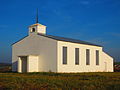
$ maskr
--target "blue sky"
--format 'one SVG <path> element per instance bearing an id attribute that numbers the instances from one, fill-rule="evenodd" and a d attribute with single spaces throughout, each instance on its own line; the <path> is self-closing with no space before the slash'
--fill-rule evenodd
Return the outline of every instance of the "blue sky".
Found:
<path id="1" fill-rule="evenodd" d="M 104 46 L 104 50 L 112 56 L 113 56 L 116 61 L 120 61 L 120 0 L 0 0 L 0 62 L 11 62 L 11 44 L 20 39 L 28 34 L 28 26 L 35 23 L 36 9 L 39 8 L 39 23 L 40 23 L 47 26 L 47 34 L 65 37 L 68 37 L 87 41 Z"/>

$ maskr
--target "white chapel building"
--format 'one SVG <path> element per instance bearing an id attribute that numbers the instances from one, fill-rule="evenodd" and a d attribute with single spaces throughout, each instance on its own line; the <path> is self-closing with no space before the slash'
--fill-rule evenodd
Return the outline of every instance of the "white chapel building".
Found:
<path id="1" fill-rule="evenodd" d="M 37 23 L 30 26 L 29 27 L 29 35 L 18 41 L 12 45 L 12 71 L 24 73 L 22 72 L 56 72 L 65 73 L 63 72 L 69 73 L 74 72 L 72 73 L 83 72 L 113 72 L 113 58 L 104 52 L 102 46 L 79 40 L 68 38 L 55 36 L 49 35 L 46 34 L 46 26 L 42 25 L 37 22 Z"/>

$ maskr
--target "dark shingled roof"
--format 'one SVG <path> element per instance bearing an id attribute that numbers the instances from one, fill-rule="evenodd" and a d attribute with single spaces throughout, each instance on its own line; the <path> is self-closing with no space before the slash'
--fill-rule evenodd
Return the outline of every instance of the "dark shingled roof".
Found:
<path id="1" fill-rule="evenodd" d="M 82 44 L 89 45 L 102 47 L 102 46 L 91 43 L 85 41 L 74 39 L 62 37 L 50 35 L 41 34 L 37 34 L 41 36 L 42 36 L 56 40 L 61 41 L 69 42 Z"/>
<path id="2" fill-rule="evenodd" d="M 42 36 L 56 40 L 61 41 L 69 42 L 81 44 L 90 45 L 94 46 L 103 47 L 101 45 L 97 45 L 92 43 L 80 40 L 68 38 L 56 36 L 51 35 L 39 34 L 38 35 Z M 13 45 L 18 42 L 22 40 L 28 36 L 29 35 L 26 36 L 23 38 L 12 44 Z"/>

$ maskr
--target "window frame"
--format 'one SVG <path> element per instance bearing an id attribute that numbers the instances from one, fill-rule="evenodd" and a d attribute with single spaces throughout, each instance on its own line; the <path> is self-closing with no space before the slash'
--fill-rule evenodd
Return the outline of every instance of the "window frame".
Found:
<path id="1" fill-rule="evenodd" d="M 90 49 L 86 49 L 86 65 L 90 65 Z"/>
<path id="2" fill-rule="evenodd" d="M 67 64 L 67 48 L 68 47 L 64 46 L 62 48 L 62 56 L 63 54 L 62 59 L 62 64 L 65 65 Z"/>
<path id="3" fill-rule="evenodd" d="M 75 65 L 79 65 L 79 48 L 75 48 Z"/>
<path id="4" fill-rule="evenodd" d="M 96 50 L 96 65 L 99 65 L 99 50 Z"/>

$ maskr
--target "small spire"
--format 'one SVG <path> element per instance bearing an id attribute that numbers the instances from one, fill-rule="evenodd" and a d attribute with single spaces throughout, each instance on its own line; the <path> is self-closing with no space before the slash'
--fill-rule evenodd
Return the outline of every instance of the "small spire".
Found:
<path id="1" fill-rule="evenodd" d="M 36 15 L 37 13 L 36 18 L 36 23 L 39 23 L 38 16 L 38 9 L 37 7 L 37 11 Z"/>

